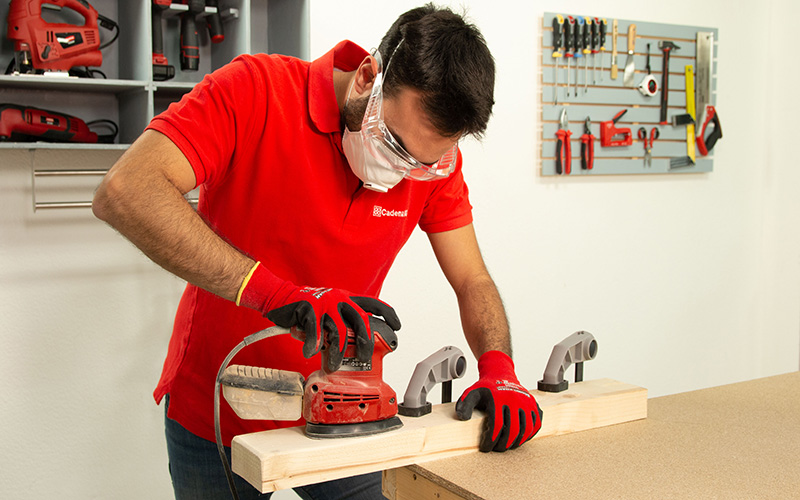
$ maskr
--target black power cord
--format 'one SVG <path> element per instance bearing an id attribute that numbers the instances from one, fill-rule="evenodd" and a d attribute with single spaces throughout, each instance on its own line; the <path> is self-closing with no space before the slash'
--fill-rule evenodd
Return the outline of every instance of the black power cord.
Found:
<path id="1" fill-rule="evenodd" d="M 225 370 L 235 355 L 245 347 L 261 340 L 279 335 L 291 333 L 289 329 L 283 328 L 278 326 L 274 326 L 250 335 L 241 341 L 226 357 L 221 365 L 215 382 L 214 395 L 214 420 L 216 443 L 226 476 L 231 494 L 234 500 L 239 500 L 238 493 L 234 482 L 232 470 L 227 458 L 222 441 L 220 418 L 220 404 L 221 380 Z"/>
<path id="2" fill-rule="evenodd" d="M 105 119 L 100 119 L 87 122 L 87 126 L 91 128 L 95 126 L 105 127 L 111 130 L 111 134 L 106 134 L 104 135 L 98 134 L 98 143 L 111 144 L 113 143 L 118 133 L 119 129 L 118 125 L 111 120 Z"/>
<path id="3" fill-rule="evenodd" d="M 116 41 L 119 36 L 120 31 L 119 26 L 116 22 L 102 15 L 98 14 L 98 20 L 100 25 L 106 29 L 116 31 L 112 39 L 100 45 L 99 48 L 101 50 L 107 47 Z"/>

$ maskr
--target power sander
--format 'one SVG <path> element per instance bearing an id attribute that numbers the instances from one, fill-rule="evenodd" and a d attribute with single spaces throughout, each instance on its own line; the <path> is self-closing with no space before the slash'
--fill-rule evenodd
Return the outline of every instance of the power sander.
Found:
<path id="1" fill-rule="evenodd" d="M 347 329 L 347 344 L 340 369 L 332 372 L 328 367 L 328 345 L 321 350 L 321 369 L 313 373 L 304 381 L 300 373 L 265 368 L 234 365 L 228 367 L 229 359 L 221 367 L 218 382 L 222 387 L 225 398 L 241 419 L 296 420 L 302 416 L 306 421 L 305 433 L 311 438 L 330 438 L 365 435 L 388 431 L 402 426 L 400 419 L 396 417 L 398 410 L 396 392 L 382 380 L 384 356 L 397 348 L 397 335 L 383 320 L 370 315 L 370 324 L 374 340 L 374 349 L 368 362 L 358 361 L 355 334 L 351 329 Z M 228 357 L 232 358 L 241 348 L 258 340 L 282 334 L 290 334 L 299 340 L 305 334 L 299 330 L 274 327 L 247 337 Z"/>
<path id="2" fill-rule="evenodd" d="M 10 141 L 25 142 L 36 141 L 82 143 L 113 143 L 118 131 L 118 126 L 113 121 L 104 119 L 92 121 L 87 123 L 76 117 L 61 112 L 7 103 L 0 103 L 0 141 Z M 110 134 L 100 135 L 89 129 L 94 126 L 100 126 L 111 130 Z"/>
<path id="3" fill-rule="evenodd" d="M 79 66 L 92 67 L 102 66 L 102 55 L 101 50 L 115 41 L 120 31 L 117 23 L 101 15 L 85 0 L 11 0 L 7 20 L 7 38 L 14 43 L 15 59 L 12 64 L 18 73 L 31 73 L 47 71 L 67 71 Z M 42 8 L 60 11 L 64 8 L 70 9 L 83 17 L 84 24 L 80 25 L 65 23 L 49 23 L 42 18 Z M 113 39 L 101 45 L 98 21 L 104 28 L 117 31 Z"/>
<path id="4" fill-rule="evenodd" d="M 402 428 L 402 421 L 397 417 L 398 409 L 396 393 L 382 378 L 384 356 L 397 348 L 397 334 L 383 320 L 370 315 L 370 325 L 374 341 L 373 351 L 368 362 L 358 361 L 355 333 L 347 329 L 347 342 L 341 367 L 337 372 L 328 370 L 328 344 L 321 349 L 321 369 L 311 374 L 305 381 L 300 373 L 283 370 L 237 365 L 228 366 L 235 355 L 246 346 L 261 340 L 283 334 L 290 334 L 298 340 L 303 340 L 305 332 L 275 326 L 248 336 L 230 352 L 221 365 L 215 384 L 214 407 L 216 442 L 233 497 L 238 498 L 229 464 L 222 443 L 219 415 L 221 386 L 225 398 L 238 416 L 244 419 L 283 420 L 294 421 L 302 417 L 306 420 L 305 433 L 311 438 L 337 438 L 369 435 Z"/>

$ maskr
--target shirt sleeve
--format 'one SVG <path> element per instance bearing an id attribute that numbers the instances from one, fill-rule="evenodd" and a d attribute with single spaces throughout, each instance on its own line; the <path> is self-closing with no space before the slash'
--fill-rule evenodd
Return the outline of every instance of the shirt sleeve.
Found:
<path id="1" fill-rule="evenodd" d="M 198 184 L 212 184 L 223 178 L 231 164 L 236 144 L 249 140 L 248 131 L 263 129 L 263 118 L 266 114 L 266 94 L 260 72 L 256 70 L 251 56 L 240 56 L 228 64 L 208 75 L 178 102 L 171 104 L 166 111 L 155 117 L 147 128 L 159 131 L 168 137 L 184 154 L 193 168 Z"/>
<path id="2" fill-rule="evenodd" d="M 434 182 L 434 186 L 423 211 L 419 224 L 420 228 L 427 233 L 434 233 L 452 230 L 468 225 L 473 221 L 472 212 L 472 207 L 469 201 L 469 192 L 462 173 L 462 156 L 459 148 L 456 168 L 453 174 L 442 180 Z"/>

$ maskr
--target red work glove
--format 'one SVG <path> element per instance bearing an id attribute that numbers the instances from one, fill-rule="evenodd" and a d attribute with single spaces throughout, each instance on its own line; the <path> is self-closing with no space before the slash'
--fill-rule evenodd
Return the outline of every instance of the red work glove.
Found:
<path id="1" fill-rule="evenodd" d="M 515 374 L 513 360 L 502 351 L 488 351 L 481 356 L 478 363 L 479 381 L 464 392 L 456 405 L 456 413 L 461 420 L 470 420 L 474 408 L 487 412 L 488 416 L 479 447 L 480 451 L 487 452 L 492 450 L 502 452 L 519 446 L 532 438 L 540 430 L 543 413 L 534 398 L 519 382 Z"/>
<path id="2" fill-rule="evenodd" d="M 374 341 L 369 324 L 368 312 L 382 317 L 393 330 L 400 330 L 400 321 L 392 307 L 376 298 L 354 296 L 343 289 L 300 287 L 277 277 L 258 262 L 243 282 L 237 298 L 237 305 L 242 305 L 259 311 L 275 324 L 286 328 L 297 327 L 305 332 L 303 354 L 307 359 L 319 352 L 324 342 L 329 346 L 328 359 L 330 371 L 339 370 L 347 343 L 347 328 L 353 329 L 356 339 L 356 350 L 359 361 L 368 362 L 373 355 Z M 327 337 L 322 334 L 327 330 Z"/>

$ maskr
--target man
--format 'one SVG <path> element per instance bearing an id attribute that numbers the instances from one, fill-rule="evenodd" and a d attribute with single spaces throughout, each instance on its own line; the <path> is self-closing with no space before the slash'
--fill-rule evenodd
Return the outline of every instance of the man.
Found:
<path id="1" fill-rule="evenodd" d="M 480 379 L 457 402 L 458 417 L 468 419 L 475 407 L 490 414 L 480 447 L 482 451 L 512 449 L 534 436 L 541 424 L 541 411 L 531 395 L 520 386 L 514 372 L 508 327 L 500 296 L 485 267 L 474 234 L 468 194 L 461 171 L 460 137 L 483 134 L 493 105 L 494 61 L 479 31 L 456 14 L 429 4 L 401 15 L 384 37 L 377 53 L 370 54 L 346 40 L 312 63 L 283 56 L 242 56 L 207 77 L 179 102 L 157 118 L 105 176 L 92 205 L 96 215 L 116 228 L 158 264 L 189 282 L 180 303 L 161 379 L 154 394 L 157 401 L 168 395 L 166 429 L 171 472 L 177 498 L 226 498 L 228 489 L 213 441 L 213 388 L 217 370 L 226 354 L 246 336 L 273 324 L 299 327 L 307 334 L 303 345 L 284 335 L 258 343 L 238 354 L 237 363 L 297 371 L 306 376 L 319 367 L 318 350 L 327 345 L 332 370 L 341 364 L 346 327 L 353 329 L 359 340 L 359 357 L 368 356 L 372 346 L 367 313 L 380 316 L 395 330 L 401 326 L 393 308 L 376 298 L 392 262 L 417 225 L 427 233 L 439 263 L 457 296 L 466 339 L 479 362 Z M 372 474 L 308 487 L 298 492 L 308 498 L 380 498 L 380 476 Z M 228 445 L 235 434 L 302 423 L 243 421 L 222 405 L 223 442 Z M 195 213 L 182 195 L 200 185 L 199 205 Z M 238 482 L 239 491 L 255 492 Z"/>

